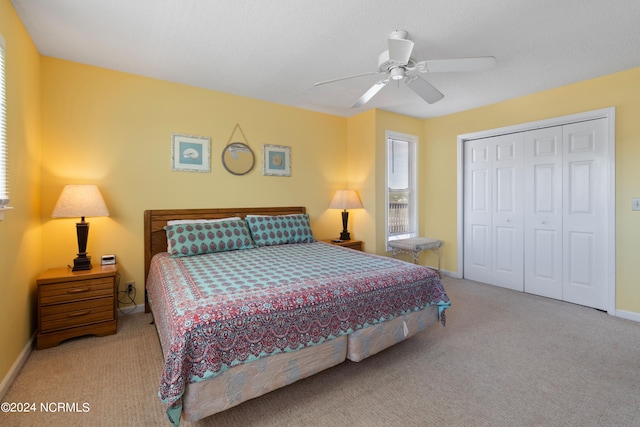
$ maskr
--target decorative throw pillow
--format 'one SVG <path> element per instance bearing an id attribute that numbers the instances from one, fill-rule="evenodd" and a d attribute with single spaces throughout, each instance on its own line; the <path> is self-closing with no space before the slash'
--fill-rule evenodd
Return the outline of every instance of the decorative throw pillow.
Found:
<path id="1" fill-rule="evenodd" d="M 208 253 L 244 249 L 249 249 L 255 247 L 245 221 L 241 220 L 227 220 L 215 222 L 178 224 L 165 226 L 167 237 L 171 244 L 171 252 L 169 252 L 172 257 L 179 257 L 196 255 Z"/>
<path id="2" fill-rule="evenodd" d="M 209 223 L 226 221 L 231 220 L 241 220 L 241 217 L 226 217 L 228 218 L 212 219 L 191 219 L 175 220 L 171 220 L 167 221 L 167 225 L 172 225 L 196 223 Z M 167 237 L 167 252 L 172 253 L 171 242 Z"/>
<path id="3" fill-rule="evenodd" d="M 299 243 L 310 243 L 315 241 L 310 226 L 309 216 L 306 214 L 296 214 L 294 215 L 268 216 L 254 215 L 247 215 L 245 219 L 248 225 L 255 244 L 259 247 L 284 244 Z"/>

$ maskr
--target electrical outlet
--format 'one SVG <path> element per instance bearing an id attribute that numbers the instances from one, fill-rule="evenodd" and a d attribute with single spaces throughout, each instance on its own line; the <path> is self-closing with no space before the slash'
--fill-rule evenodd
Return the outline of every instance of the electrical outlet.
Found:
<path id="1" fill-rule="evenodd" d="M 640 211 L 640 198 L 632 198 L 632 210 L 635 211 Z"/>
<path id="2" fill-rule="evenodd" d="M 135 287 L 135 283 L 134 281 L 130 281 L 125 283 L 125 290 L 127 294 L 130 294 L 133 290 Z"/>

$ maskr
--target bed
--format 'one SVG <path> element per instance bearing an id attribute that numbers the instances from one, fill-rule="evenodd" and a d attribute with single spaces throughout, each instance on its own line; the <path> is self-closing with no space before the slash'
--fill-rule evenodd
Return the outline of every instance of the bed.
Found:
<path id="1" fill-rule="evenodd" d="M 369 254 L 314 240 L 304 206 L 303 207 L 149 210 L 144 212 L 145 262 L 145 311 L 152 311 L 165 360 L 158 396 L 165 405 L 169 421 L 178 426 L 181 418 L 194 421 L 219 412 L 348 360 L 357 362 L 413 335 L 445 319 L 444 312 L 450 303 L 437 274 L 431 269 L 391 258 Z M 196 235 L 206 242 L 194 241 Z"/>

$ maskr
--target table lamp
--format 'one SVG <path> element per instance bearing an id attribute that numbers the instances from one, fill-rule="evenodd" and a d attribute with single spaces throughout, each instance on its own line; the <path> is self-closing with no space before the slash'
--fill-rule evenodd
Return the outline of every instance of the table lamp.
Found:
<path id="1" fill-rule="evenodd" d="M 348 225 L 348 218 L 349 214 L 347 209 L 356 209 L 363 208 L 363 206 L 356 191 L 354 190 L 337 190 L 329 208 L 334 209 L 343 209 L 342 216 L 343 229 L 340 235 L 340 240 L 351 240 L 350 234 L 347 229 Z"/>
<path id="2" fill-rule="evenodd" d="M 78 251 L 77 258 L 74 259 L 74 265 L 71 271 L 89 270 L 92 268 L 90 255 L 89 257 L 86 251 L 89 228 L 89 223 L 85 221 L 85 217 L 90 217 L 109 216 L 109 212 L 98 188 L 96 185 L 66 185 L 63 190 L 57 202 L 52 214 L 52 218 L 64 218 L 81 217 L 81 221 L 76 223 L 78 247 Z"/>

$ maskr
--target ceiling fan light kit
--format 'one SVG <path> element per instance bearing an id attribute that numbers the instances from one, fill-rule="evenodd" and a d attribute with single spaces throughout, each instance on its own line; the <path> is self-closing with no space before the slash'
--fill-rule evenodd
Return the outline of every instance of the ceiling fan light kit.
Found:
<path id="1" fill-rule="evenodd" d="M 442 99 L 444 95 L 427 81 L 415 73 L 484 71 L 494 67 L 496 62 L 494 57 L 483 57 L 452 59 L 415 61 L 411 56 L 415 42 L 408 39 L 408 32 L 404 30 L 395 30 L 388 37 L 388 49 L 381 53 L 378 58 L 378 71 L 374 71 L 318 82 L 313 85 L 316 86 L 373 74 L 385 74 L 384 78 L 377 82 L 362 95 L 350 108 L 358 108 L 370 101 L 377 93 L 391 81 L 399 81 L 404 80 L 406 85 L 421 98 L 428 103 L 432 104 Z"/>
<path id="2" fill-rule="evenodd" d="M 404 78 L 405 78 L 405 74 L 404 69 L 403 69 L 399 67 L 396 67 L 390 70 L 390 78 L 394 80 L 400 80 Z"/>

